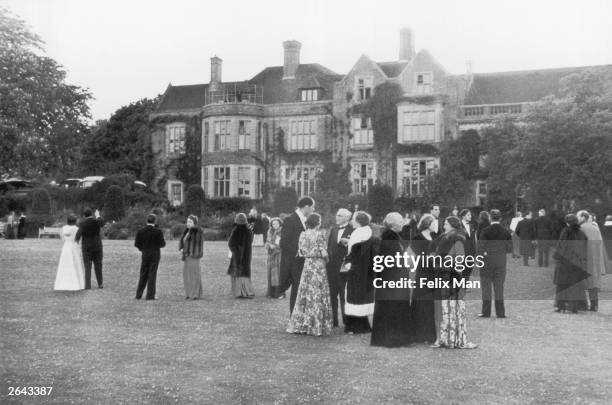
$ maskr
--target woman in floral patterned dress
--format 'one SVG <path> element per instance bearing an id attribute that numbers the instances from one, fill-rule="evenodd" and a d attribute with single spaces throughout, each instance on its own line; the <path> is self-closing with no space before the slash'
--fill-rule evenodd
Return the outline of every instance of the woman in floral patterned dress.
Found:
<path id="1" fill-rule="evenodd" d="M 453 287 L 453 280 L 460 280 L 462 276 L 460 271 L 445 268 L 441 270 L 440 276 L 445 280 L 449 280 L 452 287 L 442 289 L 441 303 L 442 317 L 440 324 L 439 337 L 432 347 L 441 347 L 467 349 L 472 349 L 478 347 L 474 344 L 469 342 L 467 337 L 466 322 L 466 311 L 464 299 L 465 292 L 465 288 Z M 461 233 L 462 224 L 458 217 L 450 216 L 444 222 L 444 233 L 438 243 L 436 254 L 442 256 L 443 263 L 446 256 L 464 256 L 465 252 L 463 244 L 465 239 Z"/>
<path id="2" fill-rule="evenodd" d="M 305 257 L 305 261 L 297 294 L 296 302 L 286 331 L 292 333 L 305 334 L 318 336 L 331 334 L 333 323 L 329 284 L 326 269 L 326 265 L 328 258 L 326 236 L 318 230 L 322 219 L 319 214 L 311 214 L 306 220 L 306 230 L 300 234 L 298 255 Z"/>

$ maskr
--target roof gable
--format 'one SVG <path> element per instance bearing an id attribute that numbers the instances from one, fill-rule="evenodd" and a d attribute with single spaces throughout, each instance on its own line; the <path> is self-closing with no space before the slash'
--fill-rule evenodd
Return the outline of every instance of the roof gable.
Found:
<path id="1" fill-rule="evenodd" d="M 164 94 L 157 108 L 157 112 L 169 111 L 186 110 L 202 107 L 205 103 L 205 93 L 208 86 L 207 84 L 197 84 L 193 85 L 175 86 L 169 85 Z"/>

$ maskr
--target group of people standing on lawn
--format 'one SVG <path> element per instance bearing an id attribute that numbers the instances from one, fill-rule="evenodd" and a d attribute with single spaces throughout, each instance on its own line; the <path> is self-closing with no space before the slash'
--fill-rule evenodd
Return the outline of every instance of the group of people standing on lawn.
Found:
<path id="1" fill-rule="evenodd" d="M 556 311 L 597 310 L 601 278 L 610 264 L 600 231 L 591 214 L 583 210 L 565 217 L 556 242 L 553 222 L 540 209 L 538 219 L 532 220 L 530 211 L 523 219 L 520 214 L 511 221 L 509 229 L 502 225 L 500 210 L 482 211 L 474 225 L 471 211 L 454 209 L 443 221 L 440 217 L 440 206 L 432 205 L 429 212 L 418 218 L 393 212 L 386 215 L 379 230 L 375 233 L 368 212 L 339 209 L 335 216 L 335 225 L 327 232 L 321 230 L 321 216 L 315 212 L 315 200 L 305 196 L 298 201 L 296 210 L 285 218 L 266 218 L 265 247 L 267 254 L 268 298 L 284 298 L 287 290 L 291 288 L 289 302 L 290 316 L 286 332 L 320 336 L 329 335 L 342 321 L 346 334 L 371 333 L 371 345 L 393 347 L 428 341 L 433 347 L 474 348 L 467 338 L 465 288 L 454 282 L 448 287 L 415 286 L 406 288 L 374 288 L 374 256 L 394 257 L 405 254 L 441 257 L 483 255 L 485 264 L 480 269 L 482 310 L 478 317 L 491 317 L 493 301 L 497 318 L 505 318 L 504 294 L 507 254 L 516 254 L 513 241 L 516 235 L 521 255 L 532 256 L 533 239 L 542 252 L 540 265 L 547 265 L 550 246 L 555 246 Z M 91 289 L 91 269 L 93 265 L 99 288 L 103 288 L 101 228 L 103 224 L 97 212 L 86 209 L 83 220 L 76 227 L 76 216 L 68 216 L 68 224 L 62 228 L 63 247 L 55 283 L 55 290 Z M 242 212 L 236 215 L 228 243 L 228 273 L 231 281 L 231 294 L 237 298 L 254 298 L 254 291 L 251 280 L 251 262 L 257 216 L 253 211 L 248 216 Z M 140 275 L 135 298 L 140 300 L 147 288 L 146 300 L 156 300 L 156 278 L 161 249 L 165 246 L 164 234 L 156 225 L 156 215 L 148 214 L 146 226 L 137 233 L 134 244 L 142 253 Z M 202 298 L 201 260 L 203 256 L 203 232 L 195 215 L 189 215 L 178 246 L 183 264 L 185 299 Z M 439 279 L 454 281 L 469 280 L 472 270 L 468 265 L 461 272 L 457 268 L 431 267 L 424 262 L 412 269 L 394 264 L 381 272 L 382 281 L 395 282 L 409 278 L 432 281 Z M 608 217 L 603 233 L 612 233 L 612 217 Z"/>
<path id="2" fill-rule="evenodd" d="M 371 333 L 371 344 L 375 346 L 394 347 L 427 342 L 434 347 L 463 348 L 476 348 L 468 339 L 464 298 L 465 288 L 386 288 L 384 282 L 397 282 L 410 278 L 411 268 L 387 265 L 381 274 L 383 288 L 374 288 L 375 273 L 373 266 L 375 256 L 395 257 L 409 251 L 413 254 L 448 256 L 466 255 L 473 250 L 468 240 L 475 240 L 475 231 L 472 227 L 466 231 L 465 225 L 458 217 L 450 216 L 442 222 L 438 219 L 439 206 L 432 207 L 433 214 L 424 214 L 410 231 L 405 228 L 406 222 L 400 213 L 392 212 L 386 215 L 379 235 L 374 235 L 370 214 L 363 211 L 352 212 L 342 208 L 336 213 L 335 224 L 328 233 L 320 231 L 321 216 L 313 212 L 315 201 L 308 196 L 299 200 L 297 210 L 284 220 L 280 237 L 280 293 L 291 287 L 290 318 L 286 332 L 319 336 L 331 334 L 333 327 L 339 326 L 339 319 L 341 314 L 345 332 L 350 334 Z M 448 268 L 427 268 L 425 264 L 416 269 L 416 277 L 432 281 L 441 277 L 447 280 L 469 278 L 469 273 Z M 409 241 L 401 236 L 407 232 L 411 234 Z M 509 247 L 510 232 L 506 235 Z"/>

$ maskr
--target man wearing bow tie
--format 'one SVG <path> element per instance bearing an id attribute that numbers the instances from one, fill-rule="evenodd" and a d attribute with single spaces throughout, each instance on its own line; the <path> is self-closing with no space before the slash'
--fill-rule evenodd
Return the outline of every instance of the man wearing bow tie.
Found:
<path id="1" fill-rule="evenodd" d="M 338 210 L 335 218 L 336 224 L 330 231 L 328 242 L 328 247 L 329 261 L 327 265 L 327 272 L 330 289 L 331 301 L 333 316 L 333 327 L 339 326 L 338 313 L 338 295 L 340 298 L 341 312 L 344 320 L 344 312 L 345 290 L 346 279 L 340 272 L 343 260 L 347 253 L 347 247 L 349 239 L 353 229 L 349 222 L 352 216 L 351 212 L 343 208 Z"/>

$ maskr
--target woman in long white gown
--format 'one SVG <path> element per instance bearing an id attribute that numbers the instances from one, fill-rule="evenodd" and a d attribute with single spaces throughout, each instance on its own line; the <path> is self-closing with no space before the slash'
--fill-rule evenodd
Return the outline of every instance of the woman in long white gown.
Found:
<path id="1" fill-rule="evenodd" d="M 80 246 L 75 241 L 75 236 L 78 229 L 76 225 L 76 218 L 72 214 L 68 218 L 68 224 L 63 226 L 61 236 L 64 243 L 62 249 L 55 281 L 54 290 L 66 290 L 70 291 L 79 290 L 83 290 L 85 282 L 83 260 Z"/>

